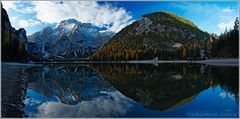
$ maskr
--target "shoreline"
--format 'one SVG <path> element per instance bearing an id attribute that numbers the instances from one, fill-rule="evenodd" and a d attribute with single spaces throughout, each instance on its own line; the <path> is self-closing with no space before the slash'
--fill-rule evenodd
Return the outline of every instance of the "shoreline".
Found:
<path id="1" fill-rule="evenodd" d="M 149 60 L 133 61 L 128 61 L 128 63 L 142 63 L 146 64 L 159 63 L 159 64 L 162 63 L 182 63 L 187 64 L 185 63 L 190 64 L 204 64 L 208 65 L 221 66 L 239 66 L 239 59 L 209 59 L 205 60 L 192 60 L 194 61 L 186 60 Z"/>
<path id="2" fill-rule="evenodd" d="M 87 64 L 104 63 L 121 63 L 138 64 L 157 64 L 168 63 L 172 63 L 195 64 L 203 64 L 217 66 L 239 66 L 239 59 L 233 59 L 235 58 L 229 59 L 231 58 L 227 59 L 219 58 L 220 59 L 216 59 L 198 60 L 191 60 L 193 61 L 187 60 L 140 60 L 122 61 L 81 61 L 63 62 L 59 61 L 53 62 L 37 62 L 25 63 L 7 62 L 2 62 L 2 64 L 20 65 L 35 65 L 52 64 Z"/>
<path id="3" fill-rule="evenodd" d="M 198 61 L 195 63 L 205 64 L 209 65 L 222 66 L 239 66 L 239 59 L 209 59 L 211 60 L 203 61 Z"/>

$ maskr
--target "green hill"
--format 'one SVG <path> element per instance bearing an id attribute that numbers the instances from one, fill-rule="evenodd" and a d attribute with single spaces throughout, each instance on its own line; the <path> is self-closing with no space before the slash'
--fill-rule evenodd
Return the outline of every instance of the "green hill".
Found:
<path id="1" fill-rule="evenodd" d="M 158 58 L 159 59 L 183 59 L 188 57 L 192 57 L 199 58 L 201 50 L 206 49 L 206 45 L 207 41 L 210 37 L 208 33 L 202 31 L 194 24 L 190 21 L 184 18 L 178 16 L 174 14 L 166 12 L 156 12 L 149 14 L 143 15 L 142 18 L 136 21 L 123 29 L 113 37 L 111 41 L 106 44 L 98 51 L 89 58 L 92 60 L 137 60 Z"/>

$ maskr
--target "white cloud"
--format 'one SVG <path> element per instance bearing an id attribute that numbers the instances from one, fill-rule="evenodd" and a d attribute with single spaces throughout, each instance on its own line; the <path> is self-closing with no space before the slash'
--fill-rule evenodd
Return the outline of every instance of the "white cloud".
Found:
<path id="1" fill-rule="evenodd" d="M 35 1 L 33 2 L 32 2 L 34 6 L 34 8 L 33 8 L 36 13 L 36 18 L 43 22 L 50 23 L 58 23 L 66 19 L 75 19 L 81 22 L 87 23 L 91 23 L 94 25 L 102 27 L 104 26 L 108 26 L 108 30 L 112 31 L 117 32 L 127 25 L 131 23 L 132 21 L 132 17 L 124 8 L 120 8 L 114 7 L 108 4 L 101 4 L 101 5 L 94 1 L 67 1 L 60 4 L 60 2 L 52 1 Z"/>
<path id="2" fill-rule="evenodd" d="M 127 12 L 124 8 L 121 8 L 115 7 L 107 3 L 103 4 L 100 4 L 95 1 L 65 1 L 61 3 L 56 1 L 36 1 L 26 2 L 8 1 L 4 1 L 3 5 L 5 9 L 9 10 L 10 9 L 14 10 L 15 12 L 24 13 L 22 14 L 36 13 L 36 17 L 39 21 L 52 24 L 53 23 L 58 23 L 62 21 L 62 20 L 71 19 L 75 19 L 81 22 L 87 23 L 91 23 L 94 25 L 101 27 L 105 27 L 110 31 L 117 32 L 119 31 L 126 26 L 133 22 L 131 14 Z M 22 26 L 29 26 L 29 25 L 25 19 L 25 21 L 21 20 L 19 24 Z"/>
<path id="3" fill-rule="evenodd" d="M 4 7 L 7 12 L 10 8 L 12 9 L 16 9 L 16 5 L 14 5 L 18 2 L 14 1 L 1 1 L 3 5 L 3 9 Z"/>
<path id="4" fill-rule="evenodd" d="M 20 12 L 24 14 L 34 13 L 33 7 L 27 7 L 20 9 L 16 9 L 17 12 Z"/>
<path id="5" fill-rule="evenodd" d="M 228 8 L 224 8 L 222 11 L 226 13 L 230 13 L 233 12 L 233 9 Z"/>
<path id="6" fill-rule="evenodd" d="M 20 28 L 24 28 L 28 27 L 32 26 L 30 27 L 40 24 L 40 22 L 36 20 L 28 19 L 30 20 L 25 20 L 21 19 L 20 21 L 19 19 L 18 25 Z"/>
<path id="7" fill-rule="evenodd" d="M 88 23 L 101 27 L 105 27 L 108 31 L 118 32 L 119 31 L 126 26 L 133 22 L 132 18 L 131 13 L 129 13 L 123 8 L 118 7 L 110 5 L 109 3 L 101 4 L 95 1 L 65 1 L 61 3 L 56 1 L 2 1 L 3 6 L 7 11 L 11 21 L 12 25 L 16 28 L 25 27 L 29 27 L 24 29 L 27 29 L 25 30 L 32 29 L 28 26 L 39 24 L 37 23 L 44 23 L 55 24 L 67 19 L 75 19 L 81 22 Z M 23 19 L 29 19 L 29 15 L 31 19 L 38 20 L 35 22 Z M 17 16 L 12 18 L 11 17 L 11 16 Z M 20 18 L 16 20 L 16 17 Z M 30 14 L 30 13 L 34 13 L 35 14 Z M 16 21 L 17 22 L 12 22 L 12 21 Z M 21 19 L 23 20 L 18 20 Z"/>
<path id="8" fill-rule="evenodd" d="M 18 22 L 18 17 L 16 16 L 9 16 L 9 19 L 11 23 L 15 23 Z"/>
<path id="9" fill-rule="evenodd" d="M 29 24 L 27 20 L 20 20 L 19 23 L 19 27 L 24 27 L 22 28 L 27 27 L 29 26 Z"/>
<path id="10" fill-rule="evenodd" d="M 30 19 L 28 20 L 31 26 L 34 26 L 40 24 L 41 22 L 37 20 Z"/>
<path id="11" fill-rule="evenodd" d="M 34 11 L 33 12 L 33 7 L 29 6 L 24 6 L 24 3 L 30 3 L 26 1 L 21 2 L 19 1 L 2 1 L 3 7 L 4 8 L 8 11 L 11 9 L 15 11 L 15 12 L 19 12 L 25 14 L 33 13 Z"/>
<path id="12" fill-rule="evenodd" d="M 232 21 L 226 22 L 228 23 L 222 22 L 218 24 L 218 28 L 222 29 L 220 30 L 225 30 L 227 28 L 228 29 L 232 29 L 234 25 L 234 20 L 230 20 Z"/>

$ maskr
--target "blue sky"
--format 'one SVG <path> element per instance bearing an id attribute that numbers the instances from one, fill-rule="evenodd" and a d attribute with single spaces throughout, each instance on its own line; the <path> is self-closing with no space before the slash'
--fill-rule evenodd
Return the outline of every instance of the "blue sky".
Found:
<path id="1" fill-rule="evenodd" d="M 135 1 L 127 2 L 98 2 L 90 1 L 92 2 L 84 1 L 62 1 L 64 2 L 56 1 L 33 1 L 29 2 L 25 1 L 3 1 L 3 6 L 7 11 L 9 16 L 13 27 L 17 28 L 24 27 L 29 35 L 38 31 L 47 26 L 56 27 L 59 22 L 66 19 L 72 18 L 76 19 L 81 22 L 88 22 L 100 27 L 104 27 L 110 31 L 117 32 L 123 28 L 127 25 L 140 18 L 144 14 L 159 11 L 165 11 L 169 12 L 174 13 L 190 20 L 198 26 L 201 30 L 206 31 L 210 33 L 214 33 L 219 34 L 222 32 L 224 32 L 226 27 L 229 29 L 233 27 L 234 20 L 238 15 L 238 2 L 236 1 L 222 2 L 224 1 L 214 2 L 179 2 L 181 1 L 171 2 L 156 1 L 150 2 L 139 2 Z"/>

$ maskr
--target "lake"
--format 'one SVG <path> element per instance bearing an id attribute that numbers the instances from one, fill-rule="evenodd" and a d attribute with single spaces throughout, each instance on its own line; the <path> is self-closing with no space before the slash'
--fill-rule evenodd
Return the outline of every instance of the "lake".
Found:
<path id="1" fill-rule="evenodd" d="M 12 68 L 10 63 L 2 66 L 2 76 L 6 78 L 2 82 L 2 90 L 7 90 L 9 83 L 5 80 L 9 75 L 14 81 L 20 77 L 27 80 L 27 85 L 25 89 L 22 109 L 26 117 L 114 117 L 239 117 L 239 106 L 238 94 L 239 90 L 238 67 L 218 66 L 213 66 L 198 64 L 125 64 L 101 63 L 103 64 L 65 64 L 21 66 L 21 64 Z M 18 67 L 24 67 L 16 69 L 20 71 L 12 71 Z M 1 107 L 7 111 L 9 111 L 8 108 Z M 5 94 L 2 96 L 11 94 Z"/>

